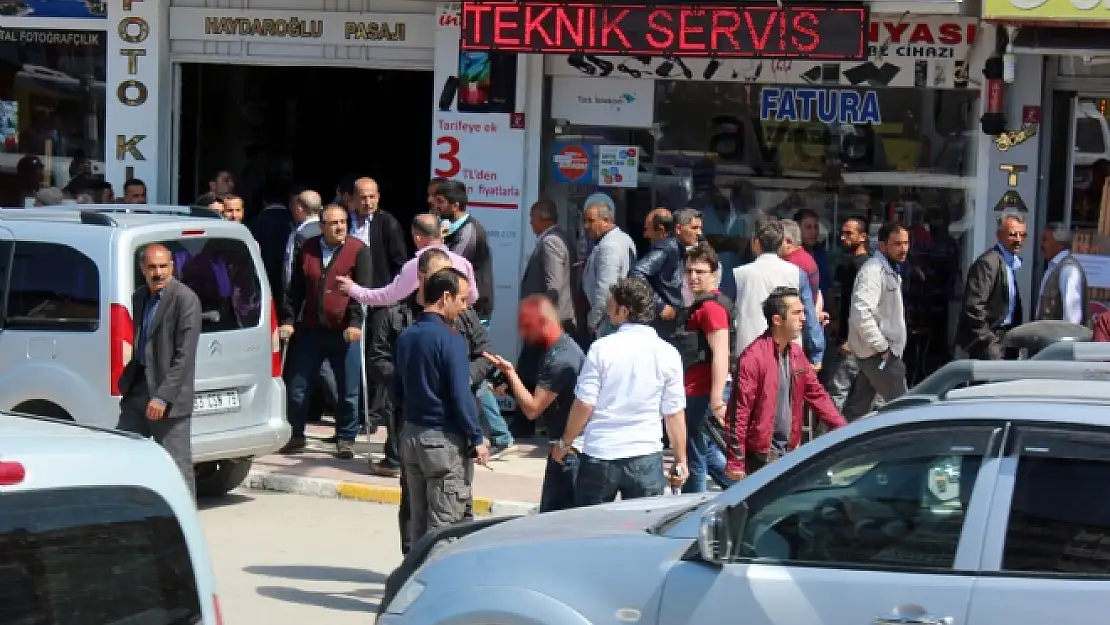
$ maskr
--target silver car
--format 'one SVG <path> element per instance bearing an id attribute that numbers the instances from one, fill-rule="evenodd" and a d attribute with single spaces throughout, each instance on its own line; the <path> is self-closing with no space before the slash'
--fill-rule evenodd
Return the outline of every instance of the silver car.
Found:
<path id="1" fill-rule="evenodd" d="M 163 242 L 174 255 L 175 276 L 198 293 L 202 306 L 202 332 L 198 348 L 192 432 L 198 495 L 220 495 L 239 485 L 249 473 L 252 458 L 278 450 L 289 437 L 275 308 L 256 242 L 244 226 L 223 220 L 213 211 L 164 206 L 78 205 L 63 208 L 0 209 L 0 409 L 65 419 L 103 427 L 116 427 L 119 414 L 118 376 L 133 354 L 134 311 L 130 310 L 133 291 L 144 283 L 137 258 L 143 245 Z"/>
<path id="2" fill-rule="evenodd" d="M 1109 506 L 1104 500 L 1110 478 L 1110 427 L 1106 418 L 1110 383 L 1083 381 L 1107 379 L 1110 363 L 957 363 L 931 394 L 910 396 L 873 415 L 821 437 L 719 494 L 642 499 L 486 524 L 471 534 L 454 527 L 455 540 L 423 541 L 390 580 L 380 625 L 577 625 L 627 623 L 662 625 L 741 623 L 748 625 L 999 625 L 1086 622 L 1110 610 Z M 937 471 L 959 475 L 946 486 L 955 496 L 938 496 L 932 487 Z M 991 382 L 958 389 L 965 382 Z"/>

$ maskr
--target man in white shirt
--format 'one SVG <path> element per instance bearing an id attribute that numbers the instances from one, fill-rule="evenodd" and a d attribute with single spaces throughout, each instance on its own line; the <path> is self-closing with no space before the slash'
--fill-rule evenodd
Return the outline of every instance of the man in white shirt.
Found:
<path id="1" fill-rule="evenodd" d="M 1050 259 L 1040 285 L 1035 320 L 1060 320 L 1082 325 L 1086 325 L 1088 316 L 1087 281 L 1083 267 L 1071 252 L 1073 232 L 1062 224 L 1056 223 L 1047 225 L 1042 235 L 1041 248 L 1043 258 Z"/>
<path id="2" fill-rule="evenodd" d="M 784 249 L 785 233 L 783 223 L 774 219 L 765 219 L 756 227 L 756 235 L 751 242 L 752 252 L 757 255 L 755 260 L 733 270 L 737 296 L 735 301 L 737 323 L 736 344 L 733 354 L 741 355 L 748 346 L 768 329 L 766 318 L 763 312 L 763 303 L 775 289 L 784 287 L 798 290 L 805 310 L 805 317 L 802 336 L 796 341 L 804 347 L 814 367 L 819 370 L 824 357 L 825 342 L 823 330 L 814 306 L 813 294 L 804 270 L 780 257 Z"/>
<path id="3" fill-rule="evenodd" d="M 575 493 L 575 505 L 582 506 L 614 501 L 619 492 L 622 499 L 663 495 L 668 482 L 679 487 L 687 478 L 684 374 L 681 357 L 676 348 L 661 339 L 650 325 L 656 311 L 652 288 L 641 278 L 627 277 L 618 280 L 611 289 L 607 309 L 609 320 L 620 329 L 593 342 L 579 375 L 573 404 L 563 436 L 552 448 L 552 459 L 561 463 L 579 435 L 583 436 Z M 665 474 L 659 423 L 661 418 L 665 421 L 666 430 L 674 452 L 675 464 L 670 473 Z"/>

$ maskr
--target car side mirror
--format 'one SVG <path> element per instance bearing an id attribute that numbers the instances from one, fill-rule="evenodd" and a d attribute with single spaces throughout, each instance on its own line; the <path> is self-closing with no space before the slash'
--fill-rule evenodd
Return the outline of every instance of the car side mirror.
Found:
<path id="1" fill-rule="evenodd" d="M 748 511 L 746 503 L 742 501 L 730 506 L 719 503 L 710 505 L 701 516 L 698 540 L 700 556 L 707 563 L 722 565 L 730 561 L 733 553 L 735 542 L 742 538 Z"/>

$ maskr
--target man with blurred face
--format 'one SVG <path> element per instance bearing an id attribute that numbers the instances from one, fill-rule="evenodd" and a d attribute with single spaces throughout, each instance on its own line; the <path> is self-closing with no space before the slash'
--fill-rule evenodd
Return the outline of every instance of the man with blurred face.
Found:
<path id="1" fill-rule="evenodd" d="M 354 443 L 358 430 L 359 395 L 362 376 L 361 340 L 364 316 L 363 307 L 339 290 L 337 276 L 352 277 L 357 284 L 369 281 L 371 259 L 370 252 L 362 242 L 347 235 L 347 214 L 343 207 L 330 205 L 322 211 L 320 222 L 321 235 L 305 242 L 293 263 L 290 282 L 283 299 L 280 334 L 287 339 L 296 331 L 298 336 L 288 357 L 288 415 L 293 435 L 283 451 L 291 454 L 305 448 L 305 430 L 312 388 L 318 378 L 323 361 L 328 361 L 335 376 L 340 400 L 336 415 L 337 458 L 348 459 L 354 458 Z"/>
<path id="2" fill-rule="evenodd" d="M 135 319 L 134 356 L 125 366 L 118 380 L 118 386 L 122 395 L 118 428 L 152 438 L 163 447 L 174 460 L 194 496 L 196 491 L 191 449 L 190 419 L 193 407 L 196 351 L 201 329 L 201 305 L 196 293 L 173 277 L 174 266 L 171 251 L 161 244 L 151 244 L 142 251 L 140 263 L 145 284 L 133 293 L 131 309 Z"/>
<path id="3" fill-rule="evenodd" d="M 894 268 L 907 260 L 909 248 L 909 232 L 901 223 L 888 223 L 881 227 L 878 234 L 880 253 L 874 255 L 862 265 L 855 280 L 849 318 L 848 348 L 858 361 L 859 372 L 845 401 L 843 411 L 845 418 L 851 421 L 869 412 L 877 394 L 887 403 L 906 393 L 905 365 L 902 359 L 907 337 L 901 278 Z"/>

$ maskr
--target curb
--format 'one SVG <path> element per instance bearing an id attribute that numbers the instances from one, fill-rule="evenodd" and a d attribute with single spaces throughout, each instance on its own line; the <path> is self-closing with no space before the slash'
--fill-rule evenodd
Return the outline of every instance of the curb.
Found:
<path id="1" fill-rule="evenodd" d="M 362 483 L 296 476 L 286 474 L 258 471 L 251 471 L 242 486 L 251 490 L 272 491 L 323 498 L 342 499 L 373 503 L 399 505 L 400 501 L 400 487 L 371 485 Z M 523 502 L 494 500 L 484 497 L 474 497 L 473 506 L 474 514 L 482 516 L 521 515 L 534 514 L 538 509 L 538 504 Z"/>

